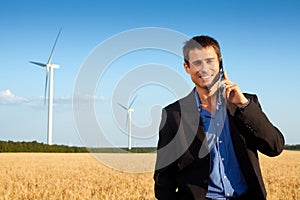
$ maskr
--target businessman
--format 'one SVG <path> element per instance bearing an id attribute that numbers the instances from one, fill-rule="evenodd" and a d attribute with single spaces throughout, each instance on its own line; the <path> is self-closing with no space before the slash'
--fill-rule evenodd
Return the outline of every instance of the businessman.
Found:
<path id="1" fill-rule="evenodd" d="M 160 200 L 260 200 L 266 199 L 266 194 L 258 158 L 258 151 L 268 156 L 277 156 L 282 152 L 284 145 L 284 138 L 282 134 L 268 119 L 261 107 L 256 95 L 243 93 L 238 84 L 232 82 L 223 70 L 221 53 L 219 44 L 214 38 L 207 36 L 196 36 L 187 41 L 183 46 L 184 68 L 195 85 L 194 89 L 185 97 L 169 105 L 163 109 L 159 133 L 159 139 L 157 149 L 157 157 L 154 176 L 155 186 L 155 197 Z M 250 81 L 252 77 L 247 77 Z"/>

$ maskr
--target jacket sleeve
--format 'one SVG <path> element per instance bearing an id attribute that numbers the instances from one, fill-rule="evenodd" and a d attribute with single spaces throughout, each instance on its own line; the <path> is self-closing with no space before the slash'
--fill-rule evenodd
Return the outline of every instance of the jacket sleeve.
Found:
<path id="1" fill-rule="evenodd" d="M 176 178 L 177 166 L 176 161 L 166 166 L 161 165 L 162 162 L 163 164 L 165 159 L 166 161 L 166 156 L 168 156 L 165 152 L 159 151 L 161 149 L 170 142 L 173 138 L 174 133 L 173 133 L 171 128 L 169 125 L 170 123 L 167 118 L 166 110 L 164 109 L 163 108 L 161 123 L 160 122 L 159 139 L 157 149 L 157 154 L 155 170 L 154 175 L 154 180 L 155 184 L 154 187 L 155 197 L 159 200 L 165 200 L 176 199 L 176 187 L 177 189 Z"/>
<path id="2" fill-rule="evenodd" d="M 256 95 L 244 95 L 250 100 L 250 104 L 242 111 L 238 113 L 238 118 L 242 120 L 247 130 L 247 134 L 251 134 L 254 138 L 255 143 L 257 149 L 262 153 L 268 156 L 275 156 L 279 155 L 282 151 L 284 147 L 284 138 L 282 134 L 269 120 L 262 110 Z"/>

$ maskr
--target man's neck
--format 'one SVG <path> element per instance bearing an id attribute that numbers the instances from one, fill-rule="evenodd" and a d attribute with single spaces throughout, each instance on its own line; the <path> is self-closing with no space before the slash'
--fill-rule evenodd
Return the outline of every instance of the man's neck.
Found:
<path id="1" fill-rule="evenodd" d="M 214 114 L 216 109 L 217 96 L 216 93 L 211 94 L 210 90 L 207 88 L 201 88 L 196 86 L 196 89 L 200 100 L 201 106 L 204 109 L 208 111 L 212 114 Z"/>

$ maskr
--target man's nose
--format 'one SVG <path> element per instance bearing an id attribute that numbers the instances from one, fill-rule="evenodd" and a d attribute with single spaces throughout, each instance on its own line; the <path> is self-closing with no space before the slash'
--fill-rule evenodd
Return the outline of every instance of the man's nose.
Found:
<path id="1" fill-rule="evenodd" d="M 209 68 L 208 64 L 204 62 L 202 62 L 198 67 L 197 65 L 197 70 L 200 71 L 207 71 Z"/>

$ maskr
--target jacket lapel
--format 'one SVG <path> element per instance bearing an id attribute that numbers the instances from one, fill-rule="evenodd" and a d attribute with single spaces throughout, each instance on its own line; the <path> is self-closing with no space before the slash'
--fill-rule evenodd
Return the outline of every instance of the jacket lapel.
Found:
<path id="1" fill-rule="evenodd" d="M 188 96 L 184 98 L 179 101 L 181 114 L 180 128 L 179 129 L 183 132 L 183 136 L 182 141 L 184 141 L 183 145 L 187 145 L 189 149 L 189 153 L 193 155 L 194 159 L 201 158 L 202 158 L 208 155 L 209 151 L 208 144 L 205 137 L 206 137 L 204 130 L 204 129 L 200 120 L 199 112 L 196 101 L 194 91 L 194 89 Z"/>
<path id="2" fill-rule="evenodd" d="M 194 89 L 188 96 L 184 98 L 179 101 L 181 113 L 182 114 L 181 119 L 181 124 L 190 128 L 193 131 L 190 133 L 184 133 L 193 136 L 193 138 L 196 136 L 201 140 L 203 141 L 205 137 L 205 134 L 202 126 L 200 121 L 199 112 L 196 101 L 194 93 Z"/>

